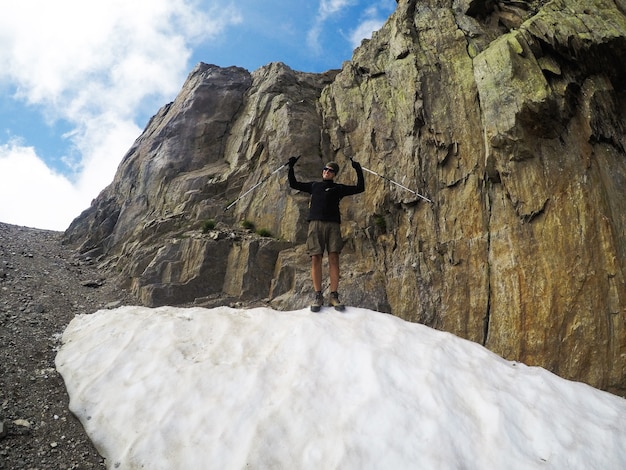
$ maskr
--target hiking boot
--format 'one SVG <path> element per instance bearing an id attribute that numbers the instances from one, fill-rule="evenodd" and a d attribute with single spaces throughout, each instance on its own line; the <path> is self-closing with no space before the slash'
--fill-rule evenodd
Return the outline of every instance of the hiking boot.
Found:
<path id="1" fill-rule="evenodd" d="M 330 301 L 330 305 L 334 307 L 336 310 L 341 311 L 345 310 L 345 306 L 341 303 L 338 296 L 338 292 L 331 292 Z"/>
<path id="2" fill-rule="evenodd" d="M 315 294 L 313 302 L 310 307 L 311 311 L 315 312 L 319 312 L 324 303 L 324 301 L 323 296 L 321 291 L 319 291 L 315 293 Z"/>

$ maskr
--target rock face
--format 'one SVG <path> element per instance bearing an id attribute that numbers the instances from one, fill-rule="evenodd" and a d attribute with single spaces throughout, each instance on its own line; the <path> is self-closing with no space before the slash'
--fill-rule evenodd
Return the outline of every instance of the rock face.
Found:
<path id="1" fill-rule="evenodd" d="M 342 257 L 342 299 L 347 303 L 375 309 L 442 329 L 482 344 L 506 358 L 544 367 L 560 375 L 620 394 L 626 393 L 626 44 L 626 5 L 623 0 L 484 1 L 402 0 L 383 28 L 362 44 L 341 70 L 314 75 L 294 71 L 282 64 L 270 64 L 250 74 L 242 69 L 199 65 L 191 73 L 176 101 L 161 109 L 125 157 L 113 182 L 66 231 L 66 240 L 103 259 L 147 305 L 265 298 L 276 308 L 298 308 L 309 302 L 309 263 L 304 246 L 308 197 L 288 189 L 285 170 L 272 175 L 291 155 L 302 155 L 295 170 L 301 180 L 319 178 L 322 162 L 332 159 L 345 166 L 338 180 L 354 183 L 348 157 L 354 156 L 364 166 L 427 197 L 432 203 L 367 172 L 365 193 L 342 201 L 346 248 Z M 265 238 L 240 227 L 242 220 L 274 235 Z M 266 178 L 252 193 L 245 192 Z"/>
<path id="2" fill-rule="evenodd" d="M 124 158 L 112 184 L 101 193 L 92 206 L 73 222 L 65 234 L 68 242 L 80 241 L 80 251 L 95 255 L 105 255 L 108 263 L 121 273 L 122 280 L 146 305 L 178 304 L 223 293 L 244 299 L 267 297 L 279 252 L 295 244 L 281 240 L 302 239 L 304 229 L 295 201 L 289 198 L 284 179 L 274 178 L 249 197 L 243 198 L 228 213 L 224 212 L 227 202 L 236 198 L 274 170 L 279 163 L 295 153 L 313 155 L 319 160 L 321 117 L 317 107 L 317 97 L 337 73 L 317 74 L 296 73 L 282 64 L 272 64 L 253 73 L 234 67 L 225 69 L 200 63 L 191 73 L 176 100 L 159 111 Z M 238 225 L 244 220 L 281 239 L 254 236 Z M 205 230 L 208 221 L 219 222 L 216 230 Z"/>

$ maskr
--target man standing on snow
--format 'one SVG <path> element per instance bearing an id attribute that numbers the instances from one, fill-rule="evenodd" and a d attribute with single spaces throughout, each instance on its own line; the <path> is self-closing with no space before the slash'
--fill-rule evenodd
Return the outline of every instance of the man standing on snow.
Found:
<path id="1" fill-rule="evenodd" d="M 324 304 L 322 292 L 322 262 L 324 251 L 328 252 L 330 287 L 331 295 L 329 304 L 342 311 L 344 307 L 339 300 L 338 287 L 340 274 L 339 261 L 339 255 L 343 246 L 340 228 L 341 222 L 339 204 L 343 197 L 363 192 L 365 188 L 363 172 L 359 163 L 351 159 L 352 165 L 356 172 L 358 181 L 356 186 L 335 183 L 334 179 L 339 171 L 338 163 L 330 162 L 322 169 L 322 181 L 308 182 L 298 182 L 295 176 L 294 167 L 298 157 L 290 157 L 289 162 L 288 180 L 291 188 L 311 194 L 308 220 L 309 224 L 307 242 L 307 249 L 312 261 L 311 276 L 315 292 L 311 310 L 317 313 Z"/>

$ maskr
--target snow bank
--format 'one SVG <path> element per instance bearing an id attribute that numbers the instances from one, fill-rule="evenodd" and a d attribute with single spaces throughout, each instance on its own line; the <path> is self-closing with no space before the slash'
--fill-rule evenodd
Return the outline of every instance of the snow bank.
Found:
<path id="1" fill-rule="evenodd" d="M 626 469 L 626 400 L 581 384 L 562 379 L 542 369 L 504 360 L 479 345 L 433 329 L 365 309 L 350 308 L 344 313 L 279 312 L 263 308 L 244 310 L 226 308 L 202 309 L 124 307 L 76 317 L 65 330 L 56 362 L 71 397 L 70 408 L 76 414 L 111 469 L 239 469 L 243 468 L 352 469 L 454 468 L 475 469 Z"/>

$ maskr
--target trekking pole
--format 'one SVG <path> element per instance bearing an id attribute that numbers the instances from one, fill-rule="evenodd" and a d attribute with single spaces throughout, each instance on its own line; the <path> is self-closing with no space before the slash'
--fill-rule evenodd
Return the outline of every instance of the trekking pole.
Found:
<path id="1" fill-rule="evenodd" d="M 412 193 L 413 194 L 431 203 L 433 203 L 433 201 L 428 198 L 393 180 L 387 177 L 376 172 L 365 167 L 361 166 L 362 169 L 370 173 L 380 177 L 401 188 Z"/>
<path id="2" fill-rule="evenodd" d="M 288 161 L 268 175 L 262 180 L 245 192 L 238 197 L 224 209 L 224 212 L 237 203 L 241 199 L 266 181 L 273 175 L 278 172 L 290 163 Z M 300 158 L 300 154 L 296 159 L 296 162 Z"/>

